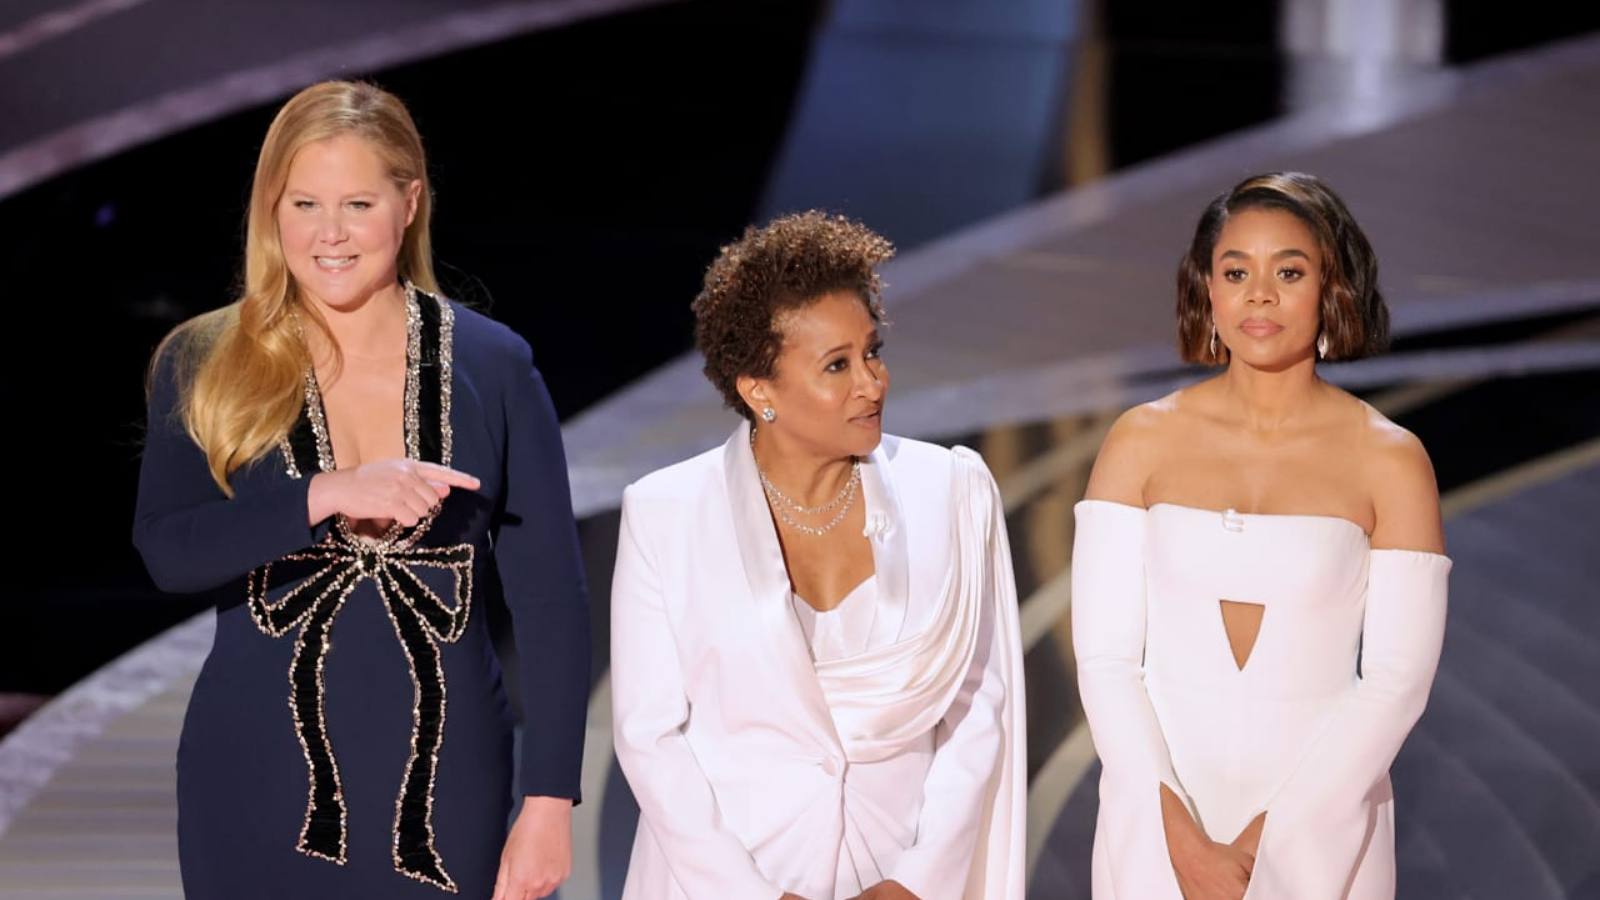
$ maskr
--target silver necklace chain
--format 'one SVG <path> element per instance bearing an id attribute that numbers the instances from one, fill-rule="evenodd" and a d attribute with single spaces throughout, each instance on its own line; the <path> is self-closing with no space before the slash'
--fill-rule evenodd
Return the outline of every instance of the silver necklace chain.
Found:
<path id="1" fill-rule="evenodd" d="M 833 499 L 819 506 L 809 507 L 797 502 L 779 490 L 757 463 L 757 472 L 770 506 L 784 524 L 797 531 L 815 536 L 820 536 L 834 530 L 845 518 L 853 507 L 860 482 L 860 461 L 853 462 L 850 478 Z M 813 516 L 822 515 L 837 508 L 837 512 L 828 522 L 820 526 L 807 525 L 798 521 L 790 514 L 790 510 L 802 515 Z M 754 430 L 751 435 L 752 456 L 754 456 Z"/>

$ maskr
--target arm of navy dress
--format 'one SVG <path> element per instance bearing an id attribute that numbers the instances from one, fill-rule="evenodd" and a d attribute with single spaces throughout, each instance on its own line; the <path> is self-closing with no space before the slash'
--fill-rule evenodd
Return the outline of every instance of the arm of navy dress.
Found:
<path id="1" fill-rule="evenodd" d="M 212 479 L 205 455 L 181 423 L 176 350 L 167 350 L 157 362 L 149 399 L 146 440 L 142 455 L 132 539 L 156 585 L 163 591 L 186 593 L 212 589 L 244 576 L 250 570 L 314 543 L 317 534 L 308 519 L 309 478 L 285 479 L 239 491 L 230 500 Z"/>
<path id="2" fill-rule="evenodd" d="M 521 678 L 524 718 L 519 784 L 522 795 L 560 797 L 580 802 L 580 779 L 590 672 L 590 627 L 585 579 L 578 545 L 563 445 L 555 411 L 526 341 L 517 338 L 504 392 L 505 440 L 503 488 L 492 529 L 494 555 L 514 629 Z"/>

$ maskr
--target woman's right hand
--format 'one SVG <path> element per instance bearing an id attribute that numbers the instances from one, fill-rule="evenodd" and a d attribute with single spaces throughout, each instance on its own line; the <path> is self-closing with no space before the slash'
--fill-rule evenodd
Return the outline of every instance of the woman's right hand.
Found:
<path id="1" fill-rule="evenodd" d="M 309 524 L 314 525 L 336 514 L 341 514 L 350 519 L 391 520 L 407 527 L 414 526 L 448 496 L 452 488 L 476 490 L 481 486 L 478 479 L 466 473 L 435 464 L 407 459 L 391 459 L 372 462 L 353 468 L 320 473 L 314 475 L 309 486 L 308 509 Z"/>
<path id="2" fill-rule="evenodd" d="M 1247 890 L 1254 859 L 1247 853 L 1233 845 L 1207 841 L 1189 846 L 1182 854 L 1174 847 L 1172 859 L 1179 886 L 1185 900 L 1241 900 Z"/>

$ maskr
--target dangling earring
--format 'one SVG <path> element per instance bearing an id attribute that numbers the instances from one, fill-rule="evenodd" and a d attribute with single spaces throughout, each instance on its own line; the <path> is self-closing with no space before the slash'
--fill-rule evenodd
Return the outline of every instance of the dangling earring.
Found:
<path id="1" fill-rule="evenodd" d="M 774 422 L 777 416 L 776 412 L 772 407 L 768 406 L 763 408 L 761 412 L 762 419 L 769 424 Z"/>
<path id="2" fill-rule="evenodd" d="M 1219 362 L 1217 331 L 1213 320 L 1211 327 L 1209 346 L 1210 357 L 1213 362 Z"/>
<path id="3" fill-rule="evenodd" d="M 1328 355 L 1329 344 L 1327 332 L 1323 331 L 1317 340 L 1316 347 L 1319 359 L 1326 359 Z"/>

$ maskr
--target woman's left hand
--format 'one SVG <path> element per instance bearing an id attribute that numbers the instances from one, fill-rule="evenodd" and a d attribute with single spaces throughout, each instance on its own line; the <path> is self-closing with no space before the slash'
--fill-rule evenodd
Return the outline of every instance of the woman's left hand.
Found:
<path id="1" fill-rule="evenodd" d="M 854 900 L 919 900 L 915 894 L 897 882 L 891 880 L 887 880 L 870 887 Z"/>
<path id="2" fill-rule="evenodd" d="M 572 803 L 571 799 L 537 796 L 524 797 L 522 807 L 505 842 L 492 900 L 533 900 L 549 896 L 569 876 L 571 869 L 571 817 Z"/>

